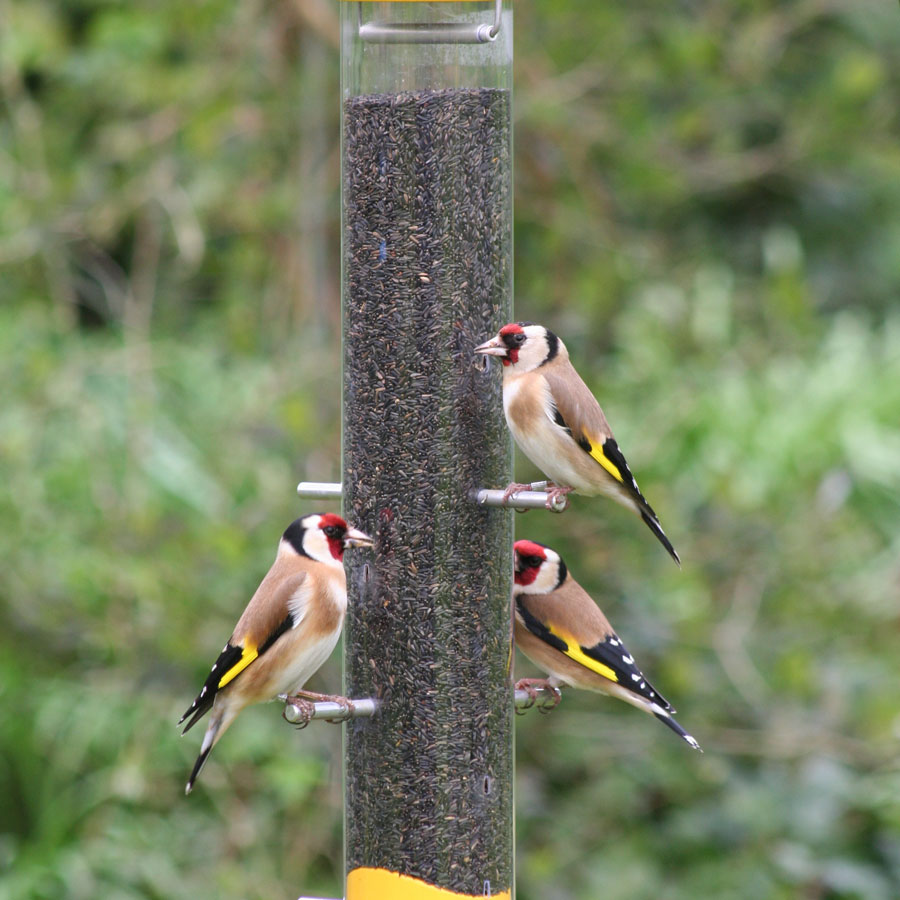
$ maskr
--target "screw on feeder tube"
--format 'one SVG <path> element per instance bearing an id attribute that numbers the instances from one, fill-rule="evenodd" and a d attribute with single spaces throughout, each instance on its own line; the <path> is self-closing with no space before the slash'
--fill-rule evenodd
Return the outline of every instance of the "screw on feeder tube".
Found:
<path id="1" fill-rule="evenodd" d="M 344 509 L 375 536 L 375 552 L 348 564 L 349 607 L 345 632 L 345 689 L 349 697 L 372 697 L 380 703 L 376 717 L 350 719 L 345 730 L 347 900 L 397 895 L 400 889 L 432 891 L 408 896 L 481 896 L 487 883 L 494 897 L 510 896 L 512 887 L 512 707 L 509 684 L 512 517 L 507 509 L 480 506 L 472 497 L 484 485 L 510 483 L 512 446 L 503 418 L 500 385 L 471 355 L 480 338 L 511 318 L 512 274 L 511 107 L 511 14 L 506 10 L 495 41 L 442 44 L 439 54 L 428 44 L 362 40 L 357 9 L 342 8 L 343 173 Z M 418 33 L 439 24 L 477 25 L 489 20 L 496 3 L 379 4 L 379 25 Z"/>

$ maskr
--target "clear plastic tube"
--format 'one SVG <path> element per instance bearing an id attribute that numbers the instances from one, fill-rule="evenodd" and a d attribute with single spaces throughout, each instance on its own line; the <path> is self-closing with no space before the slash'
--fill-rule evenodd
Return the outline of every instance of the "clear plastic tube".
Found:
<path id="1" fill-rule="evenodd" d="M 466 895 L 509 896 L 513 878 L 511 633 L 512 513 L 479 505 L 472 499 L 482 487 L 505 487 L 512 475 L 512 446 L 503 418 L 500 381 L 471 350 L 512 318 L 512 9 L 487 2 L 343 2 L 342 7 L 344 435 L 343 495 L 347 518 L 376 538 L 375 552 L 348 562 L 349 605 L 345 635 L 345 687 L 349 696 L 379 699 L 378 716 L 350 721 L 345 732 L 347 900 L 363 898 L 370 874 L 385 870 Z"/>

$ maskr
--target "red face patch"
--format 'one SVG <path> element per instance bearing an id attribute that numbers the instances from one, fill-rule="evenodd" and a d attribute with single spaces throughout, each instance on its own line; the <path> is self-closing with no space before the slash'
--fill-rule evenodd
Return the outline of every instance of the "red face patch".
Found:
<path id="1" fill-rule="evenodd" d="M 320 518 L 319 527 L 323 532 L 328 543 L 329 549 L 333 557 L 339 561 L 342 561 L 344 550 L 344 537 L 348 528 L 347 523 L 339 516 L 332 513 L 325 514 Z"/>
<path id="2" fill-rule="evenodd" d="M 503 340 L 508 349 L 506 356 L 502 357 L 501 361 L 504 366 L 509 366 L 518 362 L 519 348 L 512 345 L 512 341 Z M 499 332 L 499 336 L 504 339 L 510 336 L 524 333 L 523 327 L 517 323 L 510 323 L 503 326 Z"/>
<path id="3" fill-rule="evenodd" d="M 515 583 L 524 586 L 531 584 L 536 578 L 542 564 L 546 559 L 545 548 L 534 542 L 525 539 L 517 541 L 514 545 L 515 557 Z"/>

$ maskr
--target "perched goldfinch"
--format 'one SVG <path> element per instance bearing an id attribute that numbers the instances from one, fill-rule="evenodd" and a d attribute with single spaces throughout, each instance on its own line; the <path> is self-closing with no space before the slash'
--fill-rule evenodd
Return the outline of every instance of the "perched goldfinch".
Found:
<path id="1" fill-rule="evenodd" d="M 515 571 L 513 593 L 515 612 L 515 644 L 528 658 L 551 676 L 549 680 L 524 679 L 516 686 L 529 690 L 533 685 L 541 684 L 554 689 L 563 684 L 599 692 L 618 698 L 658 718 L 695 749 L 700 750 L 697 741 L 683 729 L 673 717 L 674 709 L 646 679 L 600 609 L 583 588 L 572 578 L 560 556 L 550 548 L 529 540 L 517 540 L 514 546 Z"/>
<path id="2" fill-rule="evenodd" d="M 680 558 L 664 532 L 655 513 L 641 492 L 615 439 L 601 407 L 572 365 L 565 345 L 554 333 L 537 324 L 523 322 L 504 325 L 495 337 L 475 348 L 476 353 L 499 357 L 503 365 L 503 401 L 506 420 L 516 442 L 532 462 L 556 484 L 548 492 L 551 498 L 575 490 L 589 496 L 605 494 L 638 514 L 679 565 Z M 507 495 L 526 486 L 514 484 L 507 489 Z"/>
<path id="3" fill-rule="evenodd" d="M 189 794 L 212 748 L 244 706 L 300 690 L 308 678 L 325 662 L 339 639 L 347 606 L 346 579 L 342 561 L 345 548 L 373 545 L 372 538 L 352 528 L 336 514 L 312 514 L 296 520 L 283 533 L 274 563 L 249 602 L 201 690 L 177 724 L 190 717 L 183 734 L 212 708 L 212 715 L 185 791 Z"/>

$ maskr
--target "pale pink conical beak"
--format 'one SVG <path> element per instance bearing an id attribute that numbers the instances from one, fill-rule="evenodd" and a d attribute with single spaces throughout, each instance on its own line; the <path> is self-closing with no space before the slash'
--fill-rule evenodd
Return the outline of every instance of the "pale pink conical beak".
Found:
<path id="1" fill-rule="evenodd" d="M 508 349 L 499 337 L 496 336 L 475 348 L 473 352 L 486 355 L 499 356 L 507 356 Z"/>
<path id="2" fill-rule="evenodd" d="M 345 549 L 357 547 L 373 547 L 374 543 L 373 539 L 361 531 L 351 528 L 345 533 L 343 544 Z"/>

